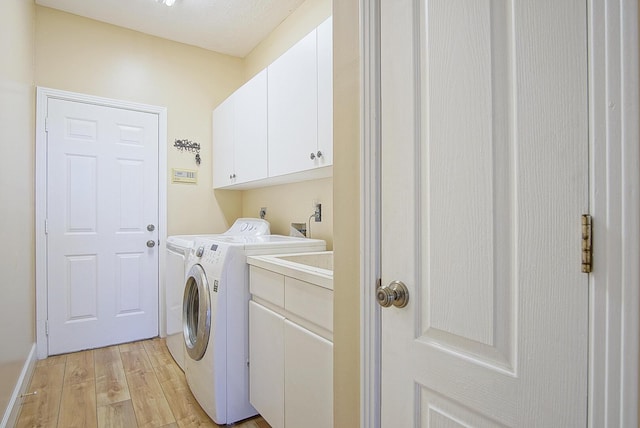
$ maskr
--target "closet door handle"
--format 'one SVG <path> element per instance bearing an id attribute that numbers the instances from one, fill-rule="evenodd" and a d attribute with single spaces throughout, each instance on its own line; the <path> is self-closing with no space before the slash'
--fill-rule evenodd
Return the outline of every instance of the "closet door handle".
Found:
<path id="1" fill-rule="evenodd" d="M 394 281 L 387 285 L 378 287 L 376 291 L 376 299 L 379 305 L 386 308 L 386 307 L 395 306 L 399 308 L 403 308 L 407 305 L 409 298 L 409 294 L 405 284 L 400 281 Z"/>

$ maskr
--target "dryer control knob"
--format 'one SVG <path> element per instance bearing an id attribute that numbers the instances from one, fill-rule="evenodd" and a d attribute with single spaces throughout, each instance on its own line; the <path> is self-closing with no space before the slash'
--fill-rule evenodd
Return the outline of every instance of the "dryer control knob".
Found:
<path id="1" fill-rule="evenodd" d="M 204 252 L 204 246 L 200 246 L 197 250 L 196 252 L 196 256 L 198 257 L 202 257 L 202 256 Z"/>

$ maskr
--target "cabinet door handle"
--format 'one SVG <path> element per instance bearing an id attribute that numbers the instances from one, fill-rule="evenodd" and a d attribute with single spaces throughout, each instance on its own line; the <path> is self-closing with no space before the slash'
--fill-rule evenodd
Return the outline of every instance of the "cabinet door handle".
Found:
<path id="1" fill-rule="evenodd" d="M 316 153 L 317 158 L 321 158 L 322 157 L 322 153 L 321 151 L 317 151 L 317 155 Z"/>
<path id="2" fill-rule="evenodd" d="M 315 153 L 311 152 L 310 155 L 310 159 L 313 160 L 317 157 L 316 156 Z"/>

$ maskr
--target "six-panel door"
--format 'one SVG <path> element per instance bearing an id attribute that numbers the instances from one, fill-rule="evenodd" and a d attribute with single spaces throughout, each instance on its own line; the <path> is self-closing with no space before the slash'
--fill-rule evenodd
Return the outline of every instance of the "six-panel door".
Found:
<path id="1" fill-rule="evenodd" d="M 156 336 L 158 331 L 158 116 L 154 114 L 49 98 L 47 125 L 47 286 L 48 298 L 49 354 L 56 354 L 126 342 Z"/>

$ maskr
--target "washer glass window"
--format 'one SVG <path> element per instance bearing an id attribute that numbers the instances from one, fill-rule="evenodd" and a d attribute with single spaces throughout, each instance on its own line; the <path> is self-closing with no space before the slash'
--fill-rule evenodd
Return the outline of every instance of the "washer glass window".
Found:
<path id="1" fill-rule="evenodd" d="M 210 333 L 211 319 L 211 309 L 209 287 L 205 272 L 200 265 L 195 264 L 189 271 L 185 287 L 183 303 L 183 327 L 184 339 L 188 355 L 196 361 L 202 359 L 205 353 L 208 343 Z"/>

